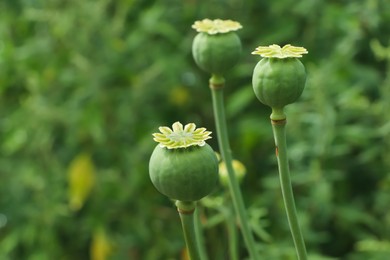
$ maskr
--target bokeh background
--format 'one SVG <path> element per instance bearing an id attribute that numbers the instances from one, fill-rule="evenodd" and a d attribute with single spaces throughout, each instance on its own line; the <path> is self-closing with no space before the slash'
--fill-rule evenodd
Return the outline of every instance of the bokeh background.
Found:
<path id="1" fill-rule="evenodd" d="M 191 42 L 196 33 L 191 27 L 193 21 L 205 18 L 237 19 L 244 27 L 239 32 L 244 47 L 241 62 L 227 75 L 226 102 L 230 139 L 234 157 L 246 165 L 247 173 L 241 185 L 259 250 L 264 259 L 296 259 L 284 211 L 278 180 L 272 132 L 268 117 L 271 111 L 256 100 L 251 87 L 251 73 L 259 57 L 250 54 L 258 45 L 287 44 L 306 47 L 310 53 L 302 59 L 308 74 L 307 86 L 299 102 L 287 108 L 288 119 L 287 134 L 292 177 L 299 216 L 311 259 L 387 259 L 390 252 L 390 2 L 386 0 L 336 1 L 314 0 L 243 1 L 235 0 L 149 0 L 1 0 L 0 5 L 0 260 L 91 259 L 95 260 L 114 259 L 186 259 L 183 253 L 184 243 L 179 218 L 171 201 L 157 192 L 151 184 L 148 175 L 148 161 L 155 144 L 151 135 L 162 125 L 170 126 L 174 121 L 193 122 L 215 132 L 207 74 L 196 68 L 191 53 Z M 224 187 L 220 184 L 213 194 L 200 204 L 209 259 L 228 259 L 227 216 L 231 207 Z M 239 236 L 239 259 L 247 259 L 247 252 Z M 209 143 L 218 151 L 215 137 Z"/>

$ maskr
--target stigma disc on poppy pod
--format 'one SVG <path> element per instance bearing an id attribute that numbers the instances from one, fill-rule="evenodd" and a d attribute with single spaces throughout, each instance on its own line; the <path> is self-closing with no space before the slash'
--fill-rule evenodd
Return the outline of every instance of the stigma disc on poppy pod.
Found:
<path id="1" fill-rule="evenodd" d="M 205 71 L 211 74 L 222 74 L 234 66 L 238 61 L 240 57 L 242 48 L 240 39 L 234 31 L 241 29 L 242 27 L 240 23 L 230 20 L 225 20 L 217 19 L 213 20 L 205 19 L 204 20 L 195 22 L 192 26 L 198 33 L 193 40 L 192 49 L 192 53 L 195 61 L 198 66 Z"/>
<path id="2" fill-rule="evenodd" d="M 216 185 L 218 178 L 218 161 L 214 151 L 204 140 L 210 139 L 211 133 L 204 128 L 196 128 L 195 124 L 191 123 L 184 126 L 179 122 L 175 122 L 172 126 L 172 129 L 168 127 L 159 127 L 160 133 L 153 134 L 155 141 L 159 143 L 155 148 L 151 156 L 149 163 L 149 172 L 150 178 L 153 184 L 158 191 L 171 199 L 183 201 L 194 201 L 199 200 L 212 192 Z"/>
<path id="3" fill-rule="evenodd" d="M 274 44 L 267 47 L 259 47 L 251 54 L 261 55 L 263 58 L 257 64 L 253 72 L 252 83 L 256 97 L 264 104 L 269 106 L 274 109 L 283 109 L 283 107 L 296 101 L 302 95 L 306 80 L 306 72 L 304 66 L 298 58 L 304 54 L 308 53 L 305 48 L 286 45 L 282 48 L 278 45 Z"/>

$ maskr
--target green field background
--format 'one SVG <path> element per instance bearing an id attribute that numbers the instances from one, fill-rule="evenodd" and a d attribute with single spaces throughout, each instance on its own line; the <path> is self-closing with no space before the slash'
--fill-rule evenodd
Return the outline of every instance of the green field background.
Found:
<path id="1" fill-rule="evenodd" d="M 148 161 L 155 144 L 151 134 L 158 131 L 159 126 L 169 126 L 176 121 L 184 123 L 193 122 L 214 132 L 209 144 L 218 152 L 208 80 L 209 76 L 195 65 L 191 52 L 191 44 L 196 33 L 191 27 L 194 21 L 208 18 L 234 19 L 244 26 L 238 33 L 242 40 L 243 50 L 240 62 L 226 76 L 226 100 L 227 118 L 233 157 L 246 165 L 247 172 L 241 186 L 260 255 L 267 260 L 292 260 L 296 257 L 284 210 L 278 179 L 272 132 L 269 120 L 270 109 L 256 100 L 251 85 L 251 74 L 260 57 L 249 54 L 258 46 L 274 44 L 304 46 L 310 52 L 300 60 L 305 64 L 308 77 L 303 96 L 286 110 L 288 117 L 287 134 L 292 179 L 298 212 L 310 259 L 387 260 L 390 253 L 390 2 L 386 0 L 311 0 L 245 1 L 149 0 L 1 0 L 0 5 L 0 260 L 102 260 L 106 259 L 155 260 L 186 259 L 182 252 L 185 246 L 178 215 L 172 202 L 155 190 L 148 177 Z M 207 252 L 211 260 L 229 259 L 226 220 L 232 207 L 222 184 L 200 205 Z M 247 259 L 248 255 L 241 236 L 239 236 L 239 259 Z M 70 176 L 75 170 L 81 177 L 73 183 Z"/>

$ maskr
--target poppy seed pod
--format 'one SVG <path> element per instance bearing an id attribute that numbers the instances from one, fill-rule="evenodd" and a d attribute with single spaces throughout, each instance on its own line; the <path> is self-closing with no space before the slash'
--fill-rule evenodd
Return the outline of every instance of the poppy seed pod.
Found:
<path id="1" fill-rule="evenodd" d="M 253 72 L 252 83 L 256 97 L 263 103 L 273 108 L 281 108 L 296 101 L 302 95 L 306 80 L 306 73 L 303 64 L 296 58 L 276 59 L 278 58 L 264 58 L 258 62 Z"/>
<path id="2" fill-rule="evenodd" d="M 211 35 L 204 33 L 199 33 L 194 39 L 192 47 L 192 53 L 195 61 L 198 66 L 205 71 L 211 74 L 222 74 L 233 67 L 238 61 L 240 57 L 241 53 L 241 43 L 239 37 L 233 32 L 223 34 Z"/>
<path id="3" fill-rule="evenodd" d="M 195 22 L 192 27 L 199 32 L 194 38 L 192 46 L 192 53 L 195 61 L 198 66 L 205 71 L 211 74 L 222 74 L 233 67 L 238 61 L 240 57 L 242 48 L 240 39 L 236 33 L 233 32 L 243 27 L 239 23 L 229 20 L 224 21 L 219 19 L 213 20 L 206 19 L 204 20 Z"/>
<path id="4" fill-rule="evenodd" d="M 152 182 L 158 191 L 172 199 L 183 201 L 196 201 L 210 194 L 215 187 L 218 177 L 218 166 L 216 157 L 213 150 L 208 144 L 201 147 L 193 147 L 171 150 L 157 146 L 153 152 L 150 161 L 149 167 L 150 177 Z"/>
<path id="5" fill-rule="evenodd" d="M 258 54 L 263 56 L 264 58 L 258 62 L 253 72 L 252 83 L 256 97 L 263 103 L 274 109 L 283 109 L 283 107 L 296 101 L 302 95 L 306 80 L 306 72 L 304 66 L 297 58 L 302 56 L 300 55 L 307 52 L 304 48 L 287 45 L 282 48 L 276 45 L 272 45 L 268 47 L 259 47 L 251 54 Z"/>
<path id="6" fill-rule="evenodd" d="M 218 179 L 218 161 L 214 151 L 205 141 L 209 136 L 210 133 L 203 128 L 196 129 L 194 124 L 187 124 L 184 129 L 181 123 L 177 122 L 173 125 L 173 131 L 167 127 L 160 127 L 161 133 L 154 134 L 156 141 L 161 142 L 155 148 L 151 156 L 149 164 L 149 174 L 152 182 L 156 189 L 163 194 L 171 199 L 183 201 L 197 201 L 211 193 L 215 187 Z"/>

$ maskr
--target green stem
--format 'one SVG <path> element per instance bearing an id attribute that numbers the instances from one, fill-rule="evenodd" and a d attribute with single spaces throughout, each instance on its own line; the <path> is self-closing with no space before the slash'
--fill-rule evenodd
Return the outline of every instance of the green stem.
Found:
<path id="1" fill-rule="evenodd" d="M 235 215 L 232 208 L 227 206 L 228 208 L 227 217 L 226 215 L 226 220 L 228 232 L 229 247 L 230 257 L 231 260 L 237 260 L 239 259 L 238 254 L 238 245 L 237 230 L 236 226 Z"/>
<path id="2" fill-rule="evenodd" d="M 279 174 L 281 187 L 283 197 L 288 221 L 299 260 L 307 260 L 307 255 L 304 241 L 299 224 L 296 211 L 294 198 L 292 188 L 290 177 L 288 157 L 287 153 L 286 134 L 285 128 L 286 122 L 286 117 L 282 118 L 280 111 L 273 111 L 273 114 L 271 114 L 271 119 L 274 136 L 275 140 L 277 161 L 278 161 Z M 277 117 L 273 116 L 277 113 Z"/>
<path id="3" fill-rule="evenodd" d="M 224 106 L 223 97 L 224 77 L 217 75 L 213 75 L 210 80 L 210 85 L 213 102 L 213 108 L 215 119 L 217 135 L 220 151 L 228 172 L 229 188 L 233 202 L 234 207 L 237 215 L 243 237 L 252 260 L 256 260 L 259 259 L 255 246 L 253 235 L 249 227 L 244 203 L 237 178 L 236 178 L 232 164 L 232 157 L 228 137 L 227 129 Z"/>
<path id="4" fill-rule="evenodd" d="M 208 259 L 207 257 L 204 240 L 203 237 L 203 231 L 201 223 L 201 214 L 200 209 L 198 206 L 195 211 L 196 216 L 195 217 L 195 230 L 196 242 L 199 246 L 199 252 L 201 259 L 207 260 Z"/>
<path id="5" fill-rule="evenodd" d="M 177 201 L 176 204 L 179 214 L 181 221 L 186 244 L 190 260 L 201 260 L 201 259 L 195 233 L 194 218 L 194 211 L 196 206 L 196 202 L 189 202 Z"/>

